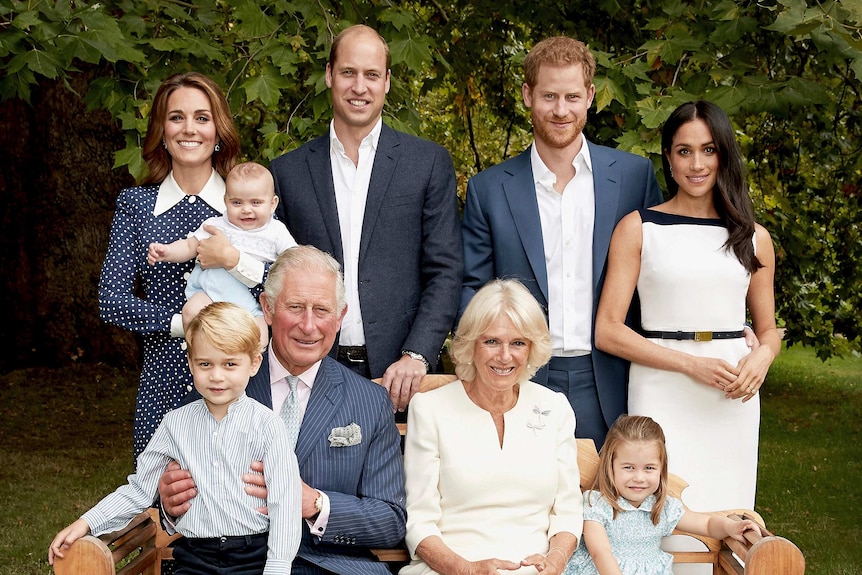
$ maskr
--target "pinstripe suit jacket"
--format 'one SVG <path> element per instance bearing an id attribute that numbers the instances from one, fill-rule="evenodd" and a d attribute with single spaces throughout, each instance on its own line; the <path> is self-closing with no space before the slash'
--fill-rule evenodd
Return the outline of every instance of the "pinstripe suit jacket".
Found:
<path id="1" fill-rule="evenodd" d="M 406 528 L 405 492 L 400 437 L 394 421 L 391 401 L 382 387 L 357 375 L 329 357 L 324 357 L 314 383 L 297 442 L 296 454 L 302 480 L 309 485 L 326 493 L 330 501 L 330 514 L 325 534 L 322 538 L 312 536 L 304 520 L 299 556 L 325 570 L 342 575 L 390 575 L 386 565 L 377 561 L 370 552 L 370 548 L 396 546 L 403 540 Z M 362 435 L 361 442 L 356 446 L 330 448 L 328 437 L 333 428 L 346 426 L 352 423 L 359 425 Z M 250 380 L 246 394 L 272 409 L 271 388 L 267 369 L 262 369 Z M 303 574 L 303 565 L 294 563 L 293 574 Z M 269 365 L 266 353 L 261 366 Z"/>

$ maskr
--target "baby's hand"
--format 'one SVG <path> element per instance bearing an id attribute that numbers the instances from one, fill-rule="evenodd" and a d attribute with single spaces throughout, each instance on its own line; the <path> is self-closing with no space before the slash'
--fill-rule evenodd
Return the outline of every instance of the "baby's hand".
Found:
<path id="1" fill-rule="evenodd" d="M 165 245 L 163 244 L 153 242 L 149 246 L 148 251 L 147 260 L 150 265 L 155 265 L 155 262 L 162 261 L 165 255 Z"/>
<path id="2" fill-rule="evenodd" d="M 89 525 L 82 519 L 78 519 L 56 535 L 51 544 L 48 551 L 48 563 L 53 566 L 55 558 L 64 558 L 63 551 L 68 548 L 77 540 L 85 535 L 89 532 Z"/>

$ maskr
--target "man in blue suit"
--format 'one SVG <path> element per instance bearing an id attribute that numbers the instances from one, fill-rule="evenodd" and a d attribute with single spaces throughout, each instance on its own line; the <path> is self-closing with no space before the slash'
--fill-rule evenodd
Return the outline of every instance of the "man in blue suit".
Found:
<path id="1" fill-rule="evenodd" d="M 437 144 L 393 130 L 382 123 L 382 109 L 390 86 L 389 51 L 385 40 L 371 28 L 359 24 L 340 32 L 333 41 L 324 77 L 332 96 L 333 118 L 328 133 L 271 162 L 279 202 L 277 213 L 299 244 L 313 245 L 333 256 L 343 266 L 348 308 L 337 344 L 330 354 L 364 377 L 381 378 L 397 410 L 404 410 L 426 371 L 435 365 L 456 313 L 462 270 L 462 252 L 454 168 L 448 152 Z"/>
<path id="2" fill-rule="evenodd" d="M 534 380 L 567 395 L 577 416 L 576 436 L 592 438 L 600 449 L 610 424 L 626 410 L 628 363 L 594 348 L 593 325 L 598 302 L 602 289 L 611 234 L 617 222 L 631 211 L 660 203 L 661 195 L 650 160 L 588 142 L 582 132 L 596 90 L 592 82 L 596 60 L 583 43 L 566 37 L 554 37 L 538 43 L 525 58 L 525 82 L 521 90 L 525 106 L 531 109 L 535 143 L 522 154 L 476 175 L 468 184 L 462 228 L 465 260 L 460 308 L 462 312 L 477 289 L 493 278 L 517 278 L 525 284 L 547 312 L 554 352 L 548 367 L 538 372 Z"/>
<path id="3" fill-rule="evenodd" d="M 391 401 L 382 387 L 358 375 L 327 356 L 345 314 L 344 287 L 337 261 L 312 246 L 298 246 L 283 252 L 270 269 L 261 300 L 265 319 L 272 329 L 272 338 L 258 373 L 250 379 L 246 394 L 281 414 L 292 392 L 288 379 L 297 375 L 295 394 L 301 419 L 295 450 L 302 480 L 302 541 L 291 571 L 295 575 L 389 575 L 388 568 L 370 553 L 371 548 L 397 546 L 403 538 L 407 527 L 400 436 L 394 421 Z M 183 514 L 194 501 L 193 481 L 186 471 L 176 470 L 165 472 L 159 489 L 165 511 L 174 517 Z M 249 493 L 266 499 L 264 476 L 251 473 L 243 476 Z M 254 462 L 253 468 L 266 474 L 279 473 Z"/>

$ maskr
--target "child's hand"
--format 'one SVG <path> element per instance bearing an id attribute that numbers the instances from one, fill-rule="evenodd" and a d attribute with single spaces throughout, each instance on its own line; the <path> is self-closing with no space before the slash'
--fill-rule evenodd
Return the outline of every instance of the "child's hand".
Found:
<path id="1" fill-rule="evenodd" d="M 147 260 L 150 265 L 155 265 L 155 262 L 162 261 L 165 255 L 165 245 L 163 244 L 153 242 L 149 246 Z"/>
<path id="2" fill-rule="evenodd" d="M 752 530 L 759 534 L 762 534 L 759 525 L 753 521 L 749 520 L 743 520 L 739 521 L 727 518 L 729 522 L 728 529 L 728 536 L 743 543 L 747 543 L 743 534 L 748 530 Z"/>
<path id="3" fill-rule="evenodd" d="M 82 519 L 78 519 L 66 528 L 59 532 L 53 540 L 48 551 L 48 561 L 50 565 L 54 564 L 55 557 L 64 558 L 63 550 L 67 549 L 78 539 L 89 533 L 89 525 Z"/>

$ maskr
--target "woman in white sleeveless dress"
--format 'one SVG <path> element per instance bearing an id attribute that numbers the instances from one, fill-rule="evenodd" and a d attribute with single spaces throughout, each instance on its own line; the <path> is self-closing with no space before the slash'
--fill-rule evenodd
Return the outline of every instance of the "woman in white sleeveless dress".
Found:
<path id="1" fill-rule="evenodd" d="M 774 249 L 768 232 L 754 220 L 741 157 L 729 119 L 719 107 L 703 100 L 679 106 L 670 116 L 662 132 L 663 166 L 671 199 L 655 208 L 629 214 L 618 224 L 611 242 L 607 276 L 596 319 L 596 347 L 631 361 L 628 414 L 650 416 L 661 425 L 667 438 L 669 471 L 682 477 L 691 486 L 684 491 L 682 501 L 694 511 L 707 511 L 754 507 L 760 412 L 758 395 L 770 365 L 781 349 L 774 314 Z M 623 323 L 636 288 L 640 299 L 643 330 L 638 334 Z M 749 349 L 741 332 L 749 312 L 759 344 Z"/>

